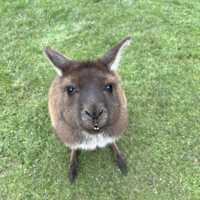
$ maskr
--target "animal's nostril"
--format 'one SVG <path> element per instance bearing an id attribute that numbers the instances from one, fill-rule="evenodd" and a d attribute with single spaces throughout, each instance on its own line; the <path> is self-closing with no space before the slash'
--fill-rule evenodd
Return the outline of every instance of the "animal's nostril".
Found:
<path id="1" fill-rule="evenodd" d="M 103 110 L 101 110 L 98 115 L 99 118 L 103 112 Z"/>
<path id="2" fill-rule="evenodd" d="M 86 110 L 85 109 L 85 114 L 92 118 L 93 118 L 93 115 L 91 114 Z"/>

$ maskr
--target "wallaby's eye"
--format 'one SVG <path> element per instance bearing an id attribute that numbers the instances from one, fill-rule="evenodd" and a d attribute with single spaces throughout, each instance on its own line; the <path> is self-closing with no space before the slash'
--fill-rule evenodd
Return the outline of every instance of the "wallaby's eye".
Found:
<path id="1" fill-rule="evenodd" d="M 68 94 L 68 95 L 72 95 L 77 92 L 77 90 L 75 86 L 71 85 L 70 85 L 66 87 L 65 90 Z"/>
<path id="2" fill-rule="evenodd" d="M 107 84 L 106 86 L 105 84 L 104 90 L 110 93 L 112 93 L 113 89 L 113 86 L 111 84 Z"/>

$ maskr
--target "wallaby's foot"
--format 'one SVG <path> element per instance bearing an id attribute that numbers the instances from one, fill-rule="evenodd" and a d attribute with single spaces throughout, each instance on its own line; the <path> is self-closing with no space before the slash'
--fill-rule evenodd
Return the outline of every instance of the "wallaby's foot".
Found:
<path id="1" fill-rule="evenodd" d="M 120 170 L 123 175 L 127 175 L 128 171 L 126 161 L 124 156 L 123 153 L 121 153 L 118 147 L 114 142 L 111 146 L 111 148 L 113 151 L 115 155 L 116 159 L 116 163 Z"/>
<path id="2" fill-rule="evenodd" d="M 79 151 L 75 150 L 71 150 L 70 161 L 68 172 L 68 176 L 70 183 L 73 183 L 77 175 L 78 161 L 78 156 L 80 153 Z"/>

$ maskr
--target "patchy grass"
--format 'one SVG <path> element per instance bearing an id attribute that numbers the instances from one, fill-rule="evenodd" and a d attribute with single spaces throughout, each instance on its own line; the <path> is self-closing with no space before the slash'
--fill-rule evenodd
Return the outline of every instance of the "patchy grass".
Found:
<path id="1" fill-rule="evenodd" d="M 200 2 L 196 0 L 170 0 L 166 1 L 140 0 L 75 0 L 62 1 L 38 0 L 33 1 L 23 0 L 11 1 L 0 1 L 0 40 L 1 48 L 0 71 L 0 174 L 0 199 L 14 200 L 23 199 L 78 199 L 88 200 L 93 199 L 104 200 L 108 199 L 153 200 L 159 199 L 172 200 L 200 200 L 200 53 Z M 128 161 L 129 173 L 127 177 L 123 177 L 115 166 L 113 158 L 108 148 L 92 152 L 81 153 L 79 174 L 75 185 L 70 185 L 67 179 L 67 165 L 69 161 L 69 154 L 67 149 L 53 136 L 47 108 L 47 98 L 48 88 L 55 74 L 44 57 L 42 51 L 47 44 L 76 59 L 92 58 L 103 53 L 120 39 L 128 35 L 133 36 L 133 42 L 126 52 L 121 66 L 120 73 L 123 78 L 123 84 L 127 94 L 130 118 L 129 128 L 125 137 L 120 140 L 119 145 L 126 155 Z"/>

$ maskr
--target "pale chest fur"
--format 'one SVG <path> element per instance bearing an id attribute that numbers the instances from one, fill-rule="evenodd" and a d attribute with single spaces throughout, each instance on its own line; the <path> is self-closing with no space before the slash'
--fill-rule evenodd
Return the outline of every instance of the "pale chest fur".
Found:
<path id="1" fill-rule="evenodd" d="M 109 144 L 113 143 L 119 138 L 113 137 L 111 137 L 106 135 L 102 133 L 94 135 L 88 134 L 89 133 L 85 132 L 86 131 L 82 132 L 83 137 L 80 143 L 76 144 L 72 146 L 70 144 L 70 148 L 75 149 L 76 149 L 93 150 L 97 148 L 102 148 Z M 66 146 L 68 146 L 67 143 Z"/>

